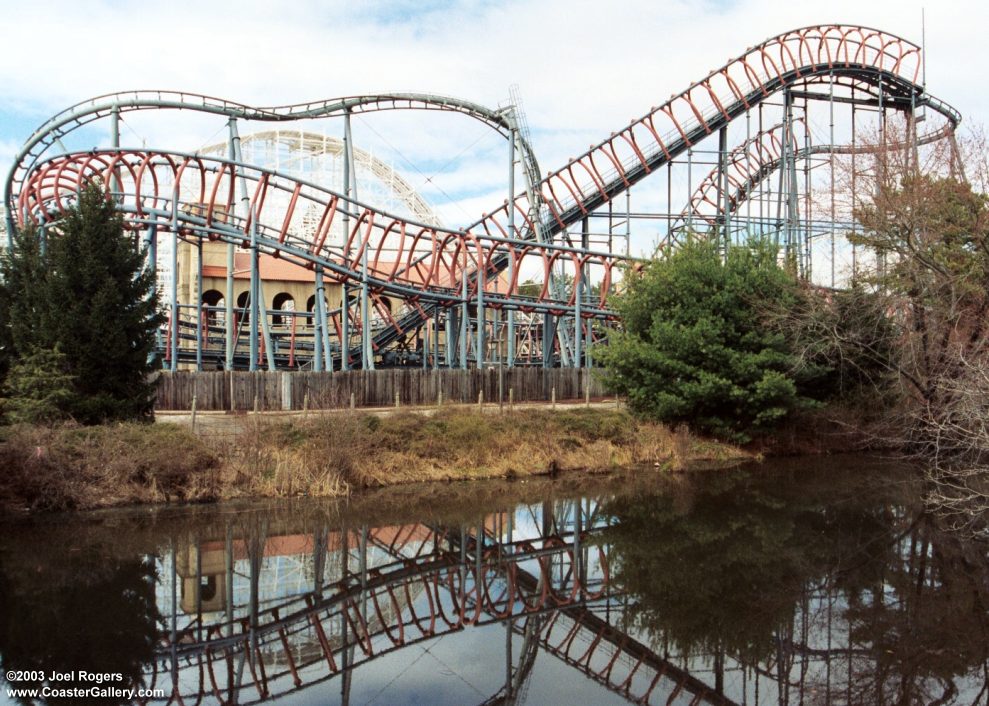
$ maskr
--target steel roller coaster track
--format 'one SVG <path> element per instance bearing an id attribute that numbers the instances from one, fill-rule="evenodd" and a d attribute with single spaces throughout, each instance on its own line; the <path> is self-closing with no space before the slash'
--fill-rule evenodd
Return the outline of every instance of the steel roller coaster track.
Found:
<path id="1" fill-rule="evenodd" d="M 423 94 L 390 94 L 336 99 L 279 107 L 257 107 L 186 93 L 142 91 L 101 96 L 61 112 L 37 130 L 21 151 L 5 186 L 5 198 L 18 224 L 51 222 L 71 204 L 80 185 L 97 177 L 120 187 L 115 196 L 131 227 L 145 231 L 178 233 L 181 237 L 221 240 L 325 271 L 337 281 L 359 283 L 369 288 L 378 313 L 373 345 L 378 352 L 422 327 L 437 311 L 472 304 L 583 320 L 616 318 L 607 301 L 615 267 L 626 260 L 617 254 L 562 244 L 556 238 L 642 180 L 778 92 L 830 83 L 849 86 L 872 93 L 882 106 L 907 112 L 926 107 L 939 120 L 916 141 L 930 142 L 953 133 L 961 116 L 918 83 L 922 64 L 918 45 L 879 30 L 856 26 L 822 25 L 787 32 L 753 47 L 540 180 L 534 153 L 518 131 L 512 110 L 492 110 L 466 101 Z M 390 214 L 326 188 L 255 165 L 167 150 L 122 150 L 118 148 L 49 155 L 64 135 L 90 122 L 127 111 L 165 108 L 193 110 L 238 119 L 281 122 L 395 109 L 456 111 L 482 121 L 519 146 L 527 187 L 514 198 L 461 229 L 444 229 Z M 745 173 L 729 177 L 737 198 L 745 198 L 753 177 L 764 178 L 781 160 L 760 141 L 753 172 L 751 156 L 732 161 L 732 169 Z M 592 271 L 602 283 L 596 298 L 585 297 L 576 284 L 569 293 L 554 285 L 554 272 L 571 271 L 577 284 Z M 544 274 L 542 290 L 535 296 L 519 295 L 519 273 L 529 263 L 538 262 Z M 304 206 L 321 214 L 315 232 L 303 235 L 291 227 L 291 213 Z M 265 201 L 276 191 L 288 196 L 289 213 L 273 219 Z M 330 244 L 327 237 L 335 221 L 348 222 L 342 244 Z M 395 314 L 379 304 L 383 294 L 402 299 L 404 309 Z M 330 327 L 340 336 L 345 313 L 331 312 Z M 492 292 L 490 284 L 508 270 L 508 286 Z M 829 145 L 814 148 L 841 152 L 855 147 Z M 192 192 L 196 197 L 184 203 L 181 194 Z"/>
<path id="2" fill-rule="evenodd" d="M 675 241 L 678 235 L 699 225 L 705 228 L 713 228 L 724 224 L 725 212 L 735 213 L 758 186 L 779 169 L 785 160 L 801 160 L 811 155 L 836 155 L 867 154 L 876 150 L 872 144 L 811 144 L 811 133 L 803 116 L 788 122 L 782 122 L 759 132 L 739 145 L 726 155 L 723 164 L 712 168 L 690 196 L 689 202 L 669 229 Z M 954 116 L 926 132 L 914 134 L 909 143 L 886 142 L 886 149 L 908 149 L 912 147 L 931 144 L 949 136 L 957 126 L 961 117 Z M 902 104 L 903 109 L 910 109 L 910 105 Z"/>

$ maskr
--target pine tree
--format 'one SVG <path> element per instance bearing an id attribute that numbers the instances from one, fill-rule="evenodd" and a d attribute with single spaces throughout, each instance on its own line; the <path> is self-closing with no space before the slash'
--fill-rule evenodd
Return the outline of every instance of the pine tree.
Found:
<path id="1" fill-rule="evenodd" d="M 65 372 L 68 366 L 66 357 L 57 348 L 51 349 L 35 348 L 11 366 L 2 389 L 6 398 L 0 398 L 4 414 L 12 423 L 41 424 L 50 424 L 63 419 L 75 396 L 72 375 Z"/>
<path id="2" fill-rule="evenodd" d="M 124 228 L 122 218 L 99 185 L 91 184 L 81 190 L 77 206 L 54 224 L 48 242 L 47 262 L 49 267 L 43 300 L 47 303 L 41 316 L 41 337 L 47 340 L 46 348 L 57 348 L 66 356 L 68 373 L 73 377 L 74 394 L 68 410 L 72 417 L 82 423 L 97 423 L 110 420 L 147 419 L 153 415 L 154 385 L 148 378 L 154 369 L 149 361 L 155 342 L 155 331 L 161 322 L 153 276 L 144 266 L 144 254 Z"/>
<path id="3" fill-rule="evenodd" d="M 12 241 L 13 247 L 5 250 L 0 261 L 0 338 L 0 383 L 4 379 L 10 368 L 33 348 L 52 347 L 54 340 L 45 338 L 40 324 L 48 302 L 44 299 L 47 268 L 42 252 L 38 231 L 31 226 L 13 234 Z"/>

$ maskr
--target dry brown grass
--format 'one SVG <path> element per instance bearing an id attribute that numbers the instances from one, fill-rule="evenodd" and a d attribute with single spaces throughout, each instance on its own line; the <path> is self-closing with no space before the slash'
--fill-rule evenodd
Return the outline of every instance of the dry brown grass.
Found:
<path id="1" fill-rule="evenodd" d="M 264 424 L 249 420 L 244 423 L 241 433 L 220 452 L 226 464 L 255 495 L 334 495 L 354 489 L 423 481 L 513 478 L 580 469 L 598 471 L 649 463 L 685 469 L 695 462 L 745 457 L 741 451 L 724 445 L 699 442 L 684 429 L 672 434 L 665 426 L 638 421 L 623 411 L 578 409 L 560 412 L 527 410 L 504 414 L 482 414 L 467 408 L 450 408 L 429 416 L 408 412 L 384 416 L 356 413 Z"/>
<path id="2" fill-rule="evenodd" d="M 358 489 L 426 481 L 517 478 L 577 469 L 600 471 L 645 464 L 673 470 L 688 468 L 698 463 L 746 457 L 739 449 L 696 439 L 683 428 L 671 433 L 665 426 L 635 420 L 625 411 L 585 409 L 563 411 L 525 410 L 503 414 L 482 414 L 467 407 L 451 407 L 431 415 L 404 412 L 381 416 L 357 412 L 278 421 L 255 417 L 242 417 L 235 432 L 195 434 L 171 424 L 40 428 L 14 426 L 0 432 L 0 465 L 8 470 L 0 479 L 0 503 L 34 509 L 78 509 L 127 504 L 210 500 L 236 497 L 339 496 Z"/>
<path id="3" fill-rule="evenodd" d="M 51 428 L 19 425 L 3 429 L 0 444 L 0 502 L 31 509 L 84 509 L 126 504 L 164 502 L 175 500 L 210 500 L 218 497 L 220 488 L 216 457 L 190 432 L 172 425 L 121 424 L 89 427 L 64 425 Z"/>

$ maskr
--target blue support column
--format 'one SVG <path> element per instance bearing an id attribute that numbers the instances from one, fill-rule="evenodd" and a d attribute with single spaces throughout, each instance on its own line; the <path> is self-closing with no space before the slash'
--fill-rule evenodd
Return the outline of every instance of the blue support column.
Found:
<path id="1" fill-rule="evenodd" d="M 722 127 L 719 131 L 718 166 L 718 203 L 721 214 L 719 226 L 721 230 L 719 234 L 723 258 L 727 258 L 728 250 L 730 246 L 730 230 L 728 216 L 729 193 L 727 171 L 728 150 L 727 141 L 727 127 Z"/>
<path id="2" fill-rule="evenodd" d="M 235 245 L 231 242 L 226 245 L 226 275 L 225 316 L 224 368 L 228 371 L 232 371 L 234 367 L 234 319 L 235 291 L 234 280 L 235 258 Z M 228 122 L 228 157 L 231 161 L 235 160 L 238 150 L 235 146 L 235 141 L 239 142 L 236 118 L 230 118 Z M 237 216 L 237 207 L 235 202 L 232 206 L 232 218 Z M 242 184 L 242 192 L 246 198 L 246 184 Z"/>
<path id="3" fill-rule="evenodd" d="M 269 371 L 276 371 L 274 359 L 275 349 L 273 345 L 273 339 L 270 332 L 269 313 L 266 303 L 266 299 L 263 287 L 263 282 L 259 276 L 258 283 L 258 300 L 260 308 L 260 320 L 262 336 L 265 344 L 265 350 L 267 367 Z"/>
<path id="4" fill-rule="evenodd" d="M 350 328 L 349 323 L 350 301 L 350 288 L 346 279 L 343 283 L 342 297 L 341 358 L 341 370 L 350 370 Z M 344 117 L 344 134 L 343 157 L 344 161 L 343 176 L 343 193 L 346 198 L 350 199 L 352 194 L 351 183 L 351 143 L 350 116 L 348 110 Z M 343 228 L 343 238 L 346 249 L 344 253 L 345 260 L 349 262 L 350 255 L 349 246 L 349 202 L 344 208 L 342 220 Z"/>
<path id="5" fill-rule="evenodd" d="M 451 369 L 455 368 L 454 357 L 454 353 L 456 346 L 455 330 L 460 330 L 456 323 L 457 313 L 451 306 L 447 311 L 447 315 L 445 319 L 445 332 L 446 344 L 445 348 L 446 358 L 446 366 Z"/>
<path id="6" fill-rule="evenodd" d="M 776 207 L 776 232 L 774 246 L 779 249 L 780 241 L 780 229 L 783 229 L 784 237 L 784 246 L 785 260 L 789 261 L 789 229 L 783 220 L 783 200 L 787 185 L 788 170 L 790 125 L 789 120 L 791 116 L 790 105 L 790 93 L 785 88 L 783 100 L 784 105 L 782 145 L 779 174 L 779 184 Z"/>
<path id="7" fill-rule="evenodd" d="M 111 109 L 111 117 L 110 127 L 111 133 L 111 146 L 116 149 L 120 147 L 119 117 L 120 113 L 119 106 L 115 104 Z"/>
<path id="8" fill-rule="evenodd" d="M 803 275 L 802 249 L 799 242 L 800 217 L 798 200 L 797 153 L 794 145 L 795 137 L 793 127 L 793 98 L 788 89 L 785 93 L 785 100 L 787 108 L 785 142 L 790 144 L 787 167 L 788 181 L 787 204 L 787 223 L 786 227 L 788 254 L 796 260 L 798 276 Z M 878 98 L 880 115 L 879 126 L 881 132 L 883 128 L 882 97 L 883 93 L 880 89 Z M 877 257 L 877 266 L 881 273 L 882 263 L 881 258 Z"/>
<path id="9" fill-rule="evenodd" d="M 484 364 L 486 324 L 486 319 L 484 303 L 485 271 L 484 265 L 482 262 L 477 271 L 477 315 L 476 319 L 477 323 L 475 360 L 477 368 L 482 369 Z M 484 257 L 479 255 L 479 258 Z"/>
<path id="10" fill-rule="evenodd" d="M 250 214 L 251 226 L 250 238 L 251 248 L 251 340 L 252 350 L 251 370 L 257 370 L 258 323 L 264 339 L 267 368 L 270 372 L 275 370 L 273 343 L 268 324 L 268 313 L 263 292 L 263 287 L 260 277 L 259 268 L 258 221 L 259 215 L 251 203 L 247 193 L 246 180 L 241 177 L 242 189 L 242 201 L 245 206 L 245 213 Z M 236 161 L 242 162 L 241 144 L 239 136 L 234 136 L 233 145 Z"/>
<path id="11" fill-rule="evenodd" d="M 224 326 L 225 330 L 224 347 L 224 368 L 229 371 L 234 369 L 234 307 L 235 301 L 234 276 L 235 260 L 233 243 L 227 243 L 227 266 L 226 285 Z"/>
<path id="12" fill-rule="evenodd" d="M 574 345 L 573 368 L 579 368 L 582 364 L 582 344 L 583 340 L 582 323 L 582 309 L 581 305 L 582 291 L 582 281 L 580 268 L 575 272 L 574 315 Z"/>
<path id="13" fill-rule="evenodd" d="M 433 335 L 433 368 L 438 369 L 440 365 L 439 346 L 439 310 L 438 306 L 434 312 Z"/>
<path id="14" fill-rule="evenodd" d="M 321 356 L 325 362 L 326 371 L 332 371 L 332 358 L 330 354 L 327 307 L 322 266 L 317 266 L 315 273 L 316 291 L 315 312 L 319 321 L 318 334 L 314 338 L 314 347 L 321 350 Z"/>
<path id="15" fill-rule="evenodd" d="M 584 367 L 591 368 L 591 347 L 592 339 L 591 320 L 588 319 L 585 326 L 583 322 L 579 322 L 578 331 L 579 335 L 582 329 L 586 329 L 583 334 L 585 338 L 583 350 L 584 356 Z M 579 279 L 582 298 L 588 303 L 591 299 L 591 289 L 586 265 L 581 265 Z M 589 220 L 586 216 L 583 221 L 581 244 L 582 249 L 586 251 L 590 249 L 590 243 Z"/>
<path id="16" fill-rule="evenodd" d="M 313 328 L 313 372 L 323 372 L 322 322 L 322 317 L 320 316 L 321 306 L 321 300 L 323 288 L 322 275 L 322 267 L 317 267 L 315 276 L 314 293 L 314 302 L 312 314 Z"/>
<path id="17" fill-rule="evenodd" d="M 111 144 L 113 148 L 119 149 L 120 145 L 120 133 L 119 128 L 120 110 L 118 105 L 114 104 L 111 110 Z M 114 195 L 114 199 L 119 203 L 122 199 L 122 187 L 116 168 L 111 178 L 109 188 Z"/>
<path id="18" fill-rule="evenodd" d="M 516 350 L 515 313 L 513 309 L 509 309 L 507 313 L 507 350 L 506 354 L 507 358 L 507 365 L 510 369 L 515 366 Z M 510 279 L 513 275 L 510 268 Z"/>
<path id="19" fill-rule="evenodd" d="M 592 319 L 588 319 L 585 326 L 585 343 L 584 347 L 585 367 L 590 368 L 593 366 L 592 350 L 593 336 L 592 324 L 593 320 Z"/>
<path id="20" fill-rule="evenodd" d="M 361 276 L 360 299 L 361 321 L 361 347 L 362 369 L 367 370 L 374 370 L 373 345 L 371 338 L 372 330 L 371 326 L 368 271 L 368 253 L 370 241 L 367 247 L 363 247 L 361 261 Z M 354 177 L 353 148 L 350 114 L 349 110 L 344 113 L 344 173 L 345 197 L 352 198 L 355 190 Z M 350 202 L 347 202 L 343 218 L 346 239 L 348 235 Z"/>
<path id="21" fill-rule="evenodd" d="M 467 348 L 468 344 L 468 326 L 469 322 L 468 293 L 466 258 L 462 272 L 462 294 L 461 313 L 459 341 L 460 369 L 466 369 L 468 356 Z"/>
<path id="22" fill-rule="evenodd" d="M 204 338 L 203 321 L 203 254 L 202 239 L 197 239 L 197 302 L 196 307 L 197 319 L 196 330 L 197 334 L 196 345 L 196 367 L 197 371 L 202 371 Z"/>
<path id="23" fill-rule="evenodd" d="M 179 276 L 178 265 L 178 230 L 176 206 L 173 200 L 173 217 L 171 237 L 171 272 L 172 276 L 171 283 L 171 310 L 170 355 L 170 369 L 173 373 L 177 370 L 178 346 L 178 341 L 180 329 L 178 299 L 178 280 Z"/>
<path id="24" fill-rule="evenodd" d="M 251 258 L 249 303 L 250 309 L 250 327 L 249 331 L 250 343 L 250 354 L 249 371 L 256 371 L 258 367 L 259 318 L 260 314 L 259 299 L 260 290 L 259 283 L 259 253 L 257 245 L 257 238 L 256 219 L 252 218 L 250 237 L 250 254 Z"/>
<path id="25" fill-rule="evenodd" d="M 40 225 L 38 230 L 39 244 L 39 251 L 42 257 L 47 257 L 47 225 L 45 222 L 43 217 L 40 218 Z"/>
<path id="26" fill-rule="evenodd" d="M 350 305 L 349 286 L 346 278 L 342 285 L 341 314 L 341 338 L 340 342 L 341 358 L 341 370 L 346 371 L 350 369 L 349 362 L 350 338 L 350 330 L 349 319 Z"/>
<path id="27" fill-rule="evenodd" d="M 367 279 L 367 248 L 365 248 L 362 260 L 361 306 L 361 313 L 362 321 L 361 332 L 362 368 L 365 370 L 373 370 L 374 366 L 371 336 L 371 325 L 369 295 L 369 287 Z"/>
<path id="28" fill-rule="evenodd" d="M 509 149 L 508 222 L 508 228 L 509 238 L 516 239 L 514 198 L 515 186 L 515 143 L 517 132 L 513 127 L 509 137 Z M 507 364 L 509 368 L 514 367 L 516 351 L 515 330 L 515 313 L 513 309 L 509 309 L 507 313 Z M 512 296 L 517 293 L 511 288 L 515 278 L 515 260 L 510 256 L 508 273 L 509 285 L 508 295 Z"/>

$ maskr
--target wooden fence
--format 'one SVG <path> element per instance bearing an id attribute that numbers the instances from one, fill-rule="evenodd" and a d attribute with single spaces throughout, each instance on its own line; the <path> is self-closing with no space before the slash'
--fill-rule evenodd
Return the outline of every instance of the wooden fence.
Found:
<path id="1" fill-rule="evenodd" d="M 262 410 L 301 410 L 307 404 L 311 409 L 340 408 L 351 405 L 351 394 L 357 407 L 379 407 L 394 406 L 397 395 L 401 405 L 436 405 L 441 392 L 443 403 L 476 403 L 482 391 L 485 402 L 508 402 L 510 393 L 516 402 L 550 400 L 554 391 L 557 400 L 599 397 L 605 394 L 599 371 L 563 368 L 491 368 L 487 369 L 451 370 L 391 369 L 374 371 L 320 372 L 162 372 L 158 380 L 156 410 L 190 410 L 195 396 L 197 410 L 252 410 L 256 406 Z"/>

